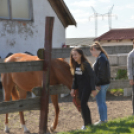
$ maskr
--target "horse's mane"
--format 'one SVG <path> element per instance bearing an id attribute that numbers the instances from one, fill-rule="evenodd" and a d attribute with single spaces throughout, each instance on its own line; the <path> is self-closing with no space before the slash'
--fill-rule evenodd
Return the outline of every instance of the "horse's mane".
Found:
<path id="1" fill-rule="evenodd" d="M 70 66 L 68 62 L 63 59 L 65 58 L 58 58 L 61 62 L 62 60 L 63 65 L 64 65 L 69 67 L 70 70 Z"/>

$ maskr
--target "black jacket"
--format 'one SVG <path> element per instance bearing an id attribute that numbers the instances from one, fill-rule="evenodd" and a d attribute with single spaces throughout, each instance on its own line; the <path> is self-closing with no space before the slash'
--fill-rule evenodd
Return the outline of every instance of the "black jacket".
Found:
<path id="1" fill-rule="evenodd" d="M 80 64 L 76 64 L 75 72 L 74 77 L 73 86 L 72 84 L 72 89 L 76 89 L 74 90 L 78 89 L 81 90 L 86 88 L 86 89 L 91 91 L 94 90 L 95 90 L 95 75 L 93 70 L 91 66 L 88 62 L 85 62 L 84 65 L 84 71 L 81 70 L 81 66 Z"/>
<path id="2" fill-rule="evenodd" d="M 109 62 L 105 54 L 101 52 L 98 58 L 97 58 L 95 63 L 94 64 L 94 69 L 96 77 L 96 83 L 95 81 L 96 85 L 96 86 L 105 85 L 110 83 L 110 67 Z"/>

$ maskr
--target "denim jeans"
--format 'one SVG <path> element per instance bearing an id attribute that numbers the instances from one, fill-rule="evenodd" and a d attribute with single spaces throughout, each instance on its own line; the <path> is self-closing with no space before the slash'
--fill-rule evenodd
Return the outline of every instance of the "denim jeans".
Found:
<path id="1" fill-rule="evenodd" d="M 100 116 L 100 120 L 102 121 L 106 121 L 107 119 L 107 111 L 106 98 L 106 93 L 109 86 L 109 84 L 105 85 L 101 85 L 101 89 L 99 93 L 97 94 L 96 99 L 98 107 L 99 114 Z"/>
<path id="2" fill-rule="evenodd" d="M 132 93 L 132 102 L 133 114 L 134 116 L 134 86 L 133 84 Z M 133 79 L 134 81 L 134 76 Z"/>

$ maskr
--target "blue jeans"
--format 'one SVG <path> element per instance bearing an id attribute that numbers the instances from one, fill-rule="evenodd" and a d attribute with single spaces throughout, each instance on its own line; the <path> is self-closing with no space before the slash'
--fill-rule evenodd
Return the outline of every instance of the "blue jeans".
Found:
<path id="1" fill-rule="evenodd" d="M 109 84 L 105 85 L 101 85 L 101 89 L 99 93 L 97 94 L 96 99 L 98 107 L 99 114 L 100 116 L 100 120 L 102 121 L 106 121 L 107 119 L 107 111 L 106 98 L 106 93 L 109 86 Z"/>

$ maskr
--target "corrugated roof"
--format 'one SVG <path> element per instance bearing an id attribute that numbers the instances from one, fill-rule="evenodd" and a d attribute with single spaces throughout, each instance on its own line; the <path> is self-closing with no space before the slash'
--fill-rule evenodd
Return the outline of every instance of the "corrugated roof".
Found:
<path id="1" fill-rule="evenodd" d="M 92 45 L 94 41 L 95 38 L 67 38 L 66 41 L 66 45 L 73 46 L 79 46 L 80 45 L 85 46 Z"/>
<path id="2" fill-rule="evenodd" d="M 96 38 L 95 37 L 95 41 L 98 40 L 98 41 L 103 40 L 117 40 L 130 39 L 134 39 L 134 28 L 126 28 L 122 29 L 113 29 Z"/>

